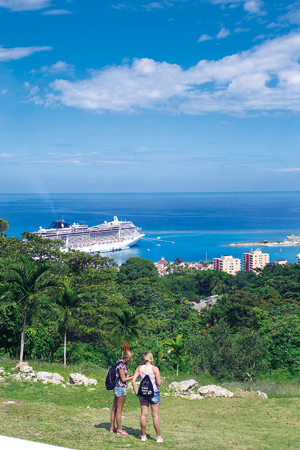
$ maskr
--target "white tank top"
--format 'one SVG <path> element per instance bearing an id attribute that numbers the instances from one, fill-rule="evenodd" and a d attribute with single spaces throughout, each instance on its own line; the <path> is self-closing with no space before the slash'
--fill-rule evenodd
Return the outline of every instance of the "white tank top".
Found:
<path id="1" fill-rule="evenodd" d="M 156 378 L 154 373 L 153 372 L 152 365 L 146 366 L 147 365 L 142 365 L 140 369 L 140 376 L 141 382 L 145 375 L 149 375 L 151 381 L 153 385 L 154 392 L 160 391 L 159 390 L 159 389 L 156 382 Z"/>

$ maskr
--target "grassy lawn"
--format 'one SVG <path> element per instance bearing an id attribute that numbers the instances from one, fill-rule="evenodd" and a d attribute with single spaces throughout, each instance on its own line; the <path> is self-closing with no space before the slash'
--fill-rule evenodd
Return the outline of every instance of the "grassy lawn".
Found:
<path id="1" fill-rule="evenodd" d="M 33 368 L 38 371 L 45 370 L 59 373 L 67 379 L 70 372 L 80 372 L 99 381 L 99 385 L 90 389 L 82 386 L 68 387 L 24 381 L 6 381 L 0 383 L 0 434 L 81 450 L 87 450 L 97 448 L 117 449 L 124 448 L 151 448 L 160 445 L 167 449 L 186 448 L 191 449 L 218 450 L 231 448 L 256 450 L 271 449 L 300 449 L 300 386 L 296 383 L 289 386 L 269 385 L 269 394 L 272 398 L 264 399 L 255 394 L 244 393 L 238 384 L 220 384 L 236 393 L 233 399 L 206 398 L 202 400 L 191 400 L 168 397 L 162 398 L 160 415 L 162 434 L 165 439 L 164 444 L 156 444 L 150 415 L 147 431 L 148 441 L 140 442 L 139 415 L 139 402 L 133 393 L 128 393 L 123 414 L 123 427 L 131 436 L 118 436 L 109 432 L 109 409 L 112 405 L 113 393 L 106 390 L 104 386 L 106 371 L 85 365 L 80 367 L 71 366 L 66 371 L 59 365 L 32 363 Z M 0 360 L 0 365 L 7 371 L 11 370 L 13 362 Z M 214 380 L 205 378 L 205 383 L 199 378 L 200 384 L 215 384 Z M 169 377 L 165 382 L 167 386 L 176 377 Z M 13 404 L 3 403 L 14 400 Z"/>

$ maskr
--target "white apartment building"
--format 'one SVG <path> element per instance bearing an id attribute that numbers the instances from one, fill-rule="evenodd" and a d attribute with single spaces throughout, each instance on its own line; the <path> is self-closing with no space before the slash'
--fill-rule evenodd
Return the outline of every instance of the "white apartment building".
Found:
<path id="1" fill-rule="evenodd" d="M 222 255 L 221 258 L 214 258 L 214 270 L 219 270 L 225 272 L 229 274 L 236 275 L 237 272 L 241 270 L 241 260 L 237 258 L 233 258 L 233 256 L 231 255 Z"/>
<path id="2" fill-rule="evenodd" d="M 268 265 L 270 261 L 270 255 L 266 253 L 261 253 L 263 252 L 259 249 L 255 249 L 257 250 L 251 250 L 250 253 L 243 253 L 243 267 L 244 271 L 250 271 L 256 268 L 258 268 L 263 269 L 267 263 Z"/>
<path id="3" fill-rule="evenodd" d="M 287 265 L 288 263 L 288 261 L 286 260 L 274 260 L 274 265 Z"/>

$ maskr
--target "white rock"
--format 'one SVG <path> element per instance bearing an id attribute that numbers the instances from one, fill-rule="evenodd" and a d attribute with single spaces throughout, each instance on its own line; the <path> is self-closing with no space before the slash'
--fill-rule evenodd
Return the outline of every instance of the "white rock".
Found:
<path id="1" fill-rule="evenodd" d="M 38 381 L 42 381 L 45 384 L 47 384 L 47 382 L 54 384 L 60 384 L 65 381 L 63 377 L 57 373 L 42 372 L 38 372 L 37 375 L 37 379 Z"/>
<path id="2" fill-rule="evenodd" d="M 8 402 L 3 402 L 3 404 L 13 404 L 16 402 L 12 401 L 6 401 Z"/>
<path id="3" fill-rule="evenodd" d="M 97 389 L 93 388 L 89 388 L 91 389 L 88 389 L 88 391 L 95 391 Z"/>
<path id="4" fill-rule="evenodd" d="M 102 408 L 101 409 L 106 411 L 110 411 L 110 408 L 106 407 Z"/>
<path id="5" fill-rule="evenodd" d="M 170 396 L 170 394 L 168 393 L 164 393 L 163 396 Z"/>
<path id="6" fill-rule="evenodd" d="M 0 376 L 0 382 L 4 381 L 5 380 L 4 377 Z"/>
<path id="7" fill-rule="evenodd" d="M 90 406 L 87 406 L 86 410 L 87 409 L 91 409 Z"/>
<path id="8" fill-rule="evenodd" d="M 196 394 L 192 393 L 190 396 L 190 400 L 202 399 L 205 397 L 203 397 L 198 394 Z"/>
<path id="9" fill-rule="evenodd" d="M 186 380 L 178 383 L 176 382 L 174 382 L 169 385 L 169 389 L 171 390 L 175 390 L 178 392 L 186 392 L 194 390 L 198 385 L 198 384 L 195 380 L 191 379 L 190 380 Z"/>
<path id="10" fill-rule="evenodd" d="M 64 388 L 66 388 L 66 385 L 63 383 L 60 385 Z"/>
<path id="11" fill-rule="evenodd" d="M 99 382 L 95 379 L 86 379 L 88 380 L 84 383 L 84 387 L 85 386 L 97 385 L 98 383 Z"/>
<path id="12" fill-rule="evenodd" d="M 169 389 L 172 390 L 176 390 L 179 384 L 178 382 L 173 382 L 169 385 Z"/>
<path id="13" fill-rule="evenodd" d="M 98 385 L 96 384 L 98 384 L 97 380 L 93 379 L 89 379 L 85 376 L 81 374 L 77 373 L 73 374 L 73 373 L 69 375 L 69 383 L 73 385 L 79 385 L 84 384 L 84 386 Z"/>
<path id="14" fill-rule="evenodd" d="M 258 390 L 257 393 L 258 395 L 264 397 L 262 398 L 267 398 L 268 400 L 268 398 L 267 394 L 262 392 Z"/>
<path id="15" fill-rule="evenodd" d="M 29 363 L 27 362 L 21 362 L 11 370 L 16 371 L 20 371 L 23 367 L 28 366 L 29 366 Z"/>
<path id="16" fill-rule="evenodd" d="M 200 394 L 205 395 L 212 397 L 226 397 L 230 398 L 233 397 L 233 393 L 230 391 L 215 385 L 206 385 L 208 386 L 203 386 L 199 388 L 197 392 Z"/>

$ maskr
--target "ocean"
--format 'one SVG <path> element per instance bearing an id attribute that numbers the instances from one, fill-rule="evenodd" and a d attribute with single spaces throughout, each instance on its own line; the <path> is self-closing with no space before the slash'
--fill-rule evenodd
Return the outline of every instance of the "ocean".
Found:
<path id="1" fill-rule="evenodd" d="M 0 194 L 0 217 L 8 221 L 10 227 L 8 236 L 20 236 L 21 231 L 34 231 L 41 226 L 46 227 L 56 219 L 64 218 L 67 223 L 80 222 L 90 226 L 112 220 L 115 214 L 120 219 L 132 220 L 134 224 L 142 228 L 146 236 L 138 245 L 127 250 L 108 254 L 121 263 L 131 256 L 139 256 L 157 262 L 163 255 L 167 261 L 173 261 L 178 256 L 184 261 L 211 260 L 224 254 L 229 254 L 242 259 L 242 253 L 248 251 L 253 247 L 230 247 L 229 243 L 267 240 L 282 240 L 290 233 L 300 234 L 300 192 L 255 192 L 253 193 L 204 193 L 136 194 Z M 292 264 L 296 262 L 300 247 L 293 246 L 289 247 L 262 247 L 262 251 L 270 254 L 271 263 L 276 259 L 285 259 Z"/>

